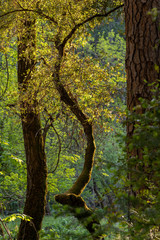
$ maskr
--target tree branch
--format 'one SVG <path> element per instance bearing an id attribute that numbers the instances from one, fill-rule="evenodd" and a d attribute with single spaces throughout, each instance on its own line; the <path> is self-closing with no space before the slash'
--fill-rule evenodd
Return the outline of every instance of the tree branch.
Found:
<path id="1" fill-rule="evenodd" d="M 5 55 L 6 64 L 7 78 L 7 82 L 4 90 L 1 96 L 0 95 L 0 100 L 2 100 L 6 92 L 7 92 L 9 80 L 9 73 L 8 60 L 6 52 Z"/>
<path id="2" fill-rule="evenodd" d="M 80 195 L 83 191 L 90 180 L 93 166 L 95 149 L 95 144 L 93 134 L 93 128 L 92 123 L 88 117 L 81 109 L 74 97 L 69 95 L 60 79 L 60 73 L 61 63 L 63 56 L 63 49 L 62 45 L 59 49 L 59 53 L 57 56 L 57 60 L 55 64 L 55 70 L 53 74 L 53 80 L 56 88 L 59 93 L 60 96 L 62 101 L 69 107 L 71 111 L 76 117 L 83 127 L 87 142 L 87 146 L 85 152 L 85 159 L 83 169 L 81 173 L 74 184 L 73 185 L 66 193 L 72 193 L 78 195 Z"/>
<path id="3" fill-rule="evenodd" d="M 56 170 L 58 166 L 60 161 L 61 147 L 61 140 L 59 135 L 53 124 L 54 119 L 53 118 L 51 115 L 52 114 L 49 114 L 46 108 L 44 109 L 47 114 L 48 114 L 49 118 L 49 120 L 52 122 L 46 126 L 48 130 L 50 126 L 52 127 L 57 136 L 59 145 L 58 156 L 56 165 L 53 171 L 47 173 L 54 173 Z"/>
<path id="4" fill-rule="evenodd" d="M 4 17 L 13 13 L 22 12 L 33 12 L 49 20 L 55 24 L 58 25 L 57 21 L 52 17 L 49 16 L 43 13 L 41 9 L 37 10 L 32 9 L 28 9 L 22 8 L 24 9 L 16 9 L 9 12 L 3 13 L 5 14 L 0 15 L 0 18 Z"/>
<path id="5" fill-rule="evenodd" d="M 67 42 L 73 35 L 76 31 L 78 29 L 86 23 L 87 23 L 92 20 L 96 18 L 99 18 L 106 17 L 117 10 L 123 7 L 125 5 L 123 4 L 120 5 L 103 14 L 96 14 L 88 18 L 80 23 L 76 24 L 75 26 L 70 32 L 64 39 L 62 43 L 59 45 L 62 46 L 64 49 L 64 47 Z M 36 10 L 32 9 L 28 9 L 22 8 L 24 9 L 16 9 L 12 11 L 5 13 L 1 15 L 0 16 L 1 17 L 3 17 L 10 14 L 17 12 L 21 12 L 25 11 L 32 12 L 36 13 L 45 18 L 49 20 L 55 24 L 58 25 L 57 21 L 54 18 L 47 15 L 43 13 L 41 9 Z"/>
<path id="6" fill-rule="evenodd" d="M 61 140 L 59 135 L 57 131 L 51 122 L 51 125 L 56 134 L 58 139 L 59 147 L 58 156 L 56 165 L 53 171 L 51 172 L 54 173 L 55 172 L 58 166 L 60 161 L 61 147 Z M 48 173 L 49 173 L 49 172 L 48 171 Z"/>
<path id="7" fill-rule="evenodd" d="M 3 221 L 4 220 L 0 218 L 0 221 L 2 224 L 9 237 L 10 240 L 12 240 L 11 234 L 9 230 Z"/>
<path id="8" fill-rule="evenodd" d="M 88 18 L 80 23 L 76 25 L 75 26 L 70 32 L 64 39 L 62 43 L 61 42 L 61 46 L 63 46 L 63 49 L 64 47 L 67 42 L 73 35 L 76 31 L 78 29 L 86 23 L 87 23 L 92 20 L 96 18 L 105 17 L 106 17 L 112 13 L 120 8 L 121 8 L 125 5 L 123 4 L 121 5 L 120 5 L 103 14 L 96 14 Z"/>

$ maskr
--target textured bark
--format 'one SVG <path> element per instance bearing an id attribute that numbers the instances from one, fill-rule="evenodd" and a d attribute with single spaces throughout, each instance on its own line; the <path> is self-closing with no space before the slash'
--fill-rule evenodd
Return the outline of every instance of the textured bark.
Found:
<path id="1" fill-rule="evenodd" d="M 31 222 L 22 221 L 20 227 L 18 236 L 18 240 L 38 240 L 39 238 L 38 232 L 41 228 L 42 221 L 45 211 L 46 187 L 46 179 L 47 175 L 46 158 L 44 149 L 44 145 L 42 133 L 41 128 L 40 115 L 38 112 L 37 103 L 34 97 L 32 92 L 28 91 L 31 78 L 31 72 L 33 71 L 35 63 L 34 57 L 35 45 L 35 29 L 34 31 L 35 24 L 34 20 L 26 19 L 22 19 L 23 34 L 24 35 L 20 34 L 18 47 L 18 80 L 20 96 L 20 107 L 24 140 L 25 150 L 26 155 L 27 173 L 27 187 L 26 200 L 24 209 L 24 213 L 32 218 Z"/>
<path id="2" fill-rule="evenodd" d="M 141 107 L 136 108 L 140 103 L 139 98 L 144 98 L 150 101 L 153 96 L 152 88 L 147 84 L 157 83 L 160 78 L 160 72 L 155 69 L 156 65 L 160 67 L 160 31 L 159 27 L 160 19 L 160 13 L 154 21 L 152 15 L 148 13 L 151 12 L 154 7 L 160 12 L 160 1 L 158 0 L 146 1 L 148 0 L 125 0 L 125 15 L 126 37 L 126 61 L 127 83 L 127 106 L 129 111 L 139 114 L 143 113 L 145 110 Z M 130 152 L 128 150 L 128 174 L 131 184 L 129 194 L 134 194 L 135 196 L 138 192 L 134 190 L 134 185 L 137 181 L 137 175 L 133 172 L 140 170 L 141 173 L 146 170 L 141 168 L 144 166 L 139 166 L 138 162 L 133 164 L 134 163 L 130 161 L 130 157 L 137 157 L 137 159 L 143 159 L 142 153 L 141 149 L 135 149 Z M 128 122 L 127 127 L 127 133 L 128 139 L 131 139 L 134 134 L 135 128 L 135 123 Z M 141 187 L 145 188 L 145 184 Z"/>
<path id="3" fill-rule="evenodd" d="M 153 21 L 152 17 L 149 13 L 153 8 L 157 8 L 160 12 L 160 1 L 158 0 L 146 1 L 148 0 L 137 0 L 133 1 L 129 0 L 125 0 L 125 14 L 126 36 L 126 61 L 127 83 L 127 105 L 128 109 L 132 111 L 139 103 L 139 98 L 145 98 L 150 100 L 152 96 L 151 88 L 147 84 L 155 82 L 160 78 L 160 70 L 159 72 L 155 70 L 155 65 L 160 66 L 160 47 L 159 43 L 160 35 L 159 25 L 160 19 L 160 15 L 158 15 L 156 21 Z M 127 131 L 128 135 L 132 135 L 134 127 L 133 125 L 129 125 Z"/>

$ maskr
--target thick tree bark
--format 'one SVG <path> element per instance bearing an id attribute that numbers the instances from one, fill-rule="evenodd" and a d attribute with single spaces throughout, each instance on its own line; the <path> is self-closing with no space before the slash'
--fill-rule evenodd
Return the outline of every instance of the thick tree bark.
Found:
<path id="1" fill-rule="evenodd" d="M 18 240 L 38 240 L 39 238 L 38 232 L 41 228 L 42 220 L 45 212 L 46 190 L 46 181 L 47 175 L 46 158 L 44 149 L 43 134 L 42 136 L 40 117 L 36 100 L 34 97 L 34 92 L 30 88 L 31 72 L 33 71 L 35 63 L 34 57 L 35 45 L 35 21 L 33 20 L 23 18 L 22 20 L 23 34 L 20 33 L 18 47 L 18 80 L 20 96 L 20 107 L 24 140 L 25 150 L 26 154 L 27 174 L 27 187 L 26 200 L 24 209 L 24 213 L 32 218 L 31 222 L 22 221 L 20 227 L 18 236 Z"/>
<path id="2" fill-rule="evenodd" d="M 140 103 L 139 98 L 143 98 L 150 101 L 153 96 L 152 87 L 148 84 L 157 83 L 160 78 L 160 71 L 158 71 L 156 66 L 160 67 L 160 42 L 159 44 L 160 34 L 159 24 L 160 22 L 160 14 L 157 15 L 155 20 L 151 14 L 153 7 L 160 11 L 160 1 L 158 0 L 146 1 L 148 0 L 125 0 L 125 15 L 126 37 L 126 62 L 127 84 L 127 106 L 129 111 L 139 114 L 143 113 L 144 109 L 141 107 L 136 108 Z M 137 191 L 133 189 L 137 181 L 137 175 L 135 174 L 135 170 L 138 171 L 138 170 L 142 171 L 142 165 L 139 169 L 139 164 L 134 162 L 131 163 L 130 158 L 135 157 L 142 160 L 143 158 L 141 149 L 133 149 L 132 151 L 128 151 L 128 171 L 129 179 L 131 183 L 129 194 L 137 195 Z M 135 128 L 135 123 L 128 122 L 127 127 L 127 133 L 128 139 L 131 139 L 134 134 Z M 129 216 L 130 219 L 130 213 Z"/>
<path id="3" fill-rule="evenodd" d="M 151 14 L 149 14 L 153 8 L 157 8 L 160 12 L 160 1 L 158 0 L 146 1 L 148 0 L 137 0 L 133 1 L 129 0 L 125 0 L 125 14 L 126 36 L 126 61 L 127 83 L 127 105 L 128 109 L 132 111 L 136 106 L 140 104 L 139 100 L 140 96 L 141 98 L 152 99 L 152 94 L 151 89 L 148 84 L 155 82 L 160 78 L 160 72 L 156 71 L 155 65 L 160 66 L 160 47 L 159 43 L 160 35 L 159 25 L 160 19 L 159 13 L 156 20 L 154 21 Z M 128 125 L 127 131 L 129 136 L 133 134 L 134 129 L 134 125 Z"/>

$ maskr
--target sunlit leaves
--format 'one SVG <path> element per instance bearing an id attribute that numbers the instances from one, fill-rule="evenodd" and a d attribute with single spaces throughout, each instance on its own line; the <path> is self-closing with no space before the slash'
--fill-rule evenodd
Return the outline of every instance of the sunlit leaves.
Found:
<path id="1" fill-rule="evenodd" d="M 11 156 L 12 158 L 20 164 L 24 161 L 12 155 Z"/>
<path id="2" fill-rule="evenodd" d="M 3 222 L 9 222 L 14 221 L 18 218 L 26 221 L 31 221 L 32 218 L 24 214 L 13 214 L 9 216 L 2 219 Z"/>
<path id="3" fill-rule="evenodd" d="M 51 194 L 60 191 L 66 191 L 74 180 L 80 169 L 76 170 L 75 165 L 77 161 L 81 164 L 83 152 L 85 147 L 83 131 L 76 122 L 74 126 L 74 118 L 70 112 L 62 103 L 53 83 L 54 81 L 54 68 L 58 51 L 55 46 L 60 45 L 73 28 L 91 16 L 97 13 L 103 13 L 112 6 L 112 1 L 96 1 L 90 0 L 78 1 L 74 0 L 58 1 L 47 1 L 42 0 L 38 1 L 19 1 L 13 8 L 18 9 L 28 8 L 29 12 L 25 12 L 25 15 L 36 19 L 36 33 L 37 37 L 36 44 L 36 49 L 32 56 L 35 58 L 35 63 L 34 70 L 26 72 L 30 74 L 30 82 L 27 83 L 27 90 L 23 92 L 20 97 L 21 102 L 25 102 L 43 116 L 43 124 L 44 130 L 48 123 L 48 116 L 44 110 L 46 108 L 53 118 L 53 123 L 62 141 L 63 154 L 61 154 L 59 164 L 57 170 L 53 172 L 57 162 L 58 141 L 53 130 L 49 130 L 46 142 L 46 148 L 48 163 L 48 189 Z M 119 91 L 118 83 L 123 81 L 122 71 L 120 63 L 122 63 L 121 54 L 115 56 L 114 46 L 116 46 L 116 50 L 120 49 L 122 40 L 112 32 L 107 39 L 102 37 L 97 47 L 99 54 L 99 58 L 95 59 L 89 55 L 82 56 L 79 51 L 79 46 L 88 46 L 90 51 L 94 50 L 88 42 L 88 39 L 84 37 L 91 35 L 87 26 L 94 27 L 98 20 L 95 20 L 77 29 L 69 40 L 65 45 L 63 61 L 61 62 L 60 77 L 65 88 L 69 94 L 78 104 L 83 111 L 88 114 L 90 120 L 98 123 L 100 127 L 100 131 L 106 132 L 113 131 L 113 127 L 107 126 L 108 122 L 115 119 L 113 103 L 114 101 L 113 95 L 117 89 Z M 3 180 L 3 191 L 1 195 L 7 190 L 12 194 L 12 189 L 16 192 L 16 196 L 22 197 L 24 189 L 20 188 L 25 185 L 24 176 L 25 174 L 19 165 L 19 171 L 15 171 L 6 175 Z M 16 16 L 17 21 L 11 32 L 11 36 L 17 35 L 17 33 L 25 33 L 27 29 L 21 28 L 21 18 L 24 12 L 21 13 L 17 11 Z M 17 155 L 11 153 L 11 158 L 17 165 L 21 157 L 19 151 Z M 28 48 L 24 54 L 26 60 L 30 59 L 30 52 L 32 44 L 27 42 Z M 11 100 L 17 92 L 11 88 L 12 95 Z M 21 112 L 25 111 L 25 106 L 17 105 L 21 108 Z M 108 178 L 108 173 L 103 169 L 104 177 Z M 104 54 L 108 53 L 107 58 L 101 55 L 101 50 Z M 13 38 L 14 44 L 17 45 L 17 38 Z M 16 63 L 16 55 L 14 55 L 12 60 Z M 14 65 L 13 69 L 16 72 L 18 66 Z M 111 61 L 112 64 L 107 65 L 106 61 Z M 102 65 L 101 57 L 106 62 Z M 14 84 L 17 76 L 13 76 Z M 81 138 L 81 143 L 78 142 L 78 137 Z M 19 99 L 17 93 L 17 103 Z M 116 41 L 118 45 L 114 45 Z M 102 143 L 101 139 L 98 143 Z M 9 11 L 9 8 L 4 11 Z M 14 49 L 15 54 L 17 49 Z M 19 90 L 22 90 L 20 85 Z M 66 119 L 69 118 L 70 122 Z"/>

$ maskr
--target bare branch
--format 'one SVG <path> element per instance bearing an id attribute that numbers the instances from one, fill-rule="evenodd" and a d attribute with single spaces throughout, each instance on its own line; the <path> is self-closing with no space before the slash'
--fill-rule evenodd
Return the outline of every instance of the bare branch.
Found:
<path id="1" fill-rule="evenodd" d="M 58 166 L 60 161 L 61 147 L 61 140 L 59 135 L 57 131 L 53 125 L 53 123 L 51 123 L 51 125 L 56 134 L 58 139 L 59 145 L 58 157 L 56 165 L 53 171 L 51 172 L 54 173 L 55 172 Z"/>
<path id="2" fill-rule="evenodd" d="M 5 89 L 0 97 L 0 100 L 2 100 L 8 88 L 9 77 L 9 73 L 8 60 L 6 52 L 5 54 L 6 65 L 7 77 L 7 83 L 6 84 Z"/>
<path id="3" fill-rule="evenodd" d="M 45 119 L 44 114 L 43 116 L 45 120 L 46 121 L 45 126 L 43 130 L 43 141 L 44 141 L 44 146 L 46 141 L 46 135 L 47 135 L 47 133 L 51 125 L 51 124 L 48 124 L 48 123 L 50 119 L 47 119 L 47 120 Z M 42 113 L 43 114 L 43 113 Z"/>
<path id="4" fill-rule="evenodd" d="M 0 218 L 0 221 L 2 224 L 9 237 L 10 240 L 12 240 L 11 234 L 5 223 L 4 224 L 3 219 Z"/>
<path id="5" fill-rule="evenodd" d="M 41 9 L 37 10 L 31 9 L 22 8 L 24 9 L 16 9 L 9 12 L 3 13 L 5 14 L 0 15 L 0 19 L 1 18 L 8 15 L 19 12 L 33 12 L 49 20 L 55 24 L 57 25 L 58 24 L 56 20 L 54 18 L 47 15 L 43 13 Z"/>
<path id="6" fill-rule="evenodd" d="M 56 165 L 53 171 L 47 173 L 54 173 L 56 170 L 58 166 L 60 161 L 61 147 L 61 140 L 59 135 L 53 124 L 54 119 L 53 118 L 51 115 L 52 114 L 49 114 L 46 108 L 44 109 L 48 116 L 49 116 L 49 121 L 50 119 L 51 123 L 46 125 L 47 129 L 48 130 L 50 126 L 52 127 L 57 136 L 59 145 L 58 156 Z"/>
<path id="7" fill-rule="evenodd" d="M 21 7 L 20 8 L 24 9 L 23 8 L 19 2 L 17 1 L 16 0 L 17 4 Z"/>

